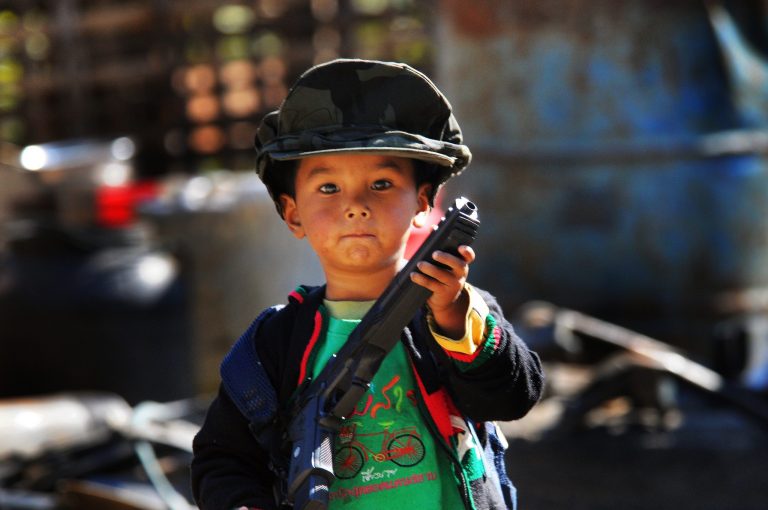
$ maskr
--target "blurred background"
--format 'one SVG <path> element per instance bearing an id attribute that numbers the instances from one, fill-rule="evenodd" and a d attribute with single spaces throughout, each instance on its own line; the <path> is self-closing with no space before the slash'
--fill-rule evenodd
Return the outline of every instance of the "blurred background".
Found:
<path id="1" fill-rule="evenodd" d="M 429 74 L 451 102 L 474 156 L 470 170 L 446 185 L 440 205 L 461 194 L 478 203 L 482 224 L 471 280 L 494 293 L 529 344 L 543 356 L 549 379 L 545 400 L 524 420 L 501 425 L 511 444 L 508 463 L 524 509 L 765 508 L 768 473 L 768 2 L 764 0 L 558 0 L 250 0 L 0 0 L 0 508 L 189 508 L 186 444 L 217 385 L 219 360 L 262 308 L 282 301 L 297 283 L 321 283 L 320 268 L 307 247 L 288 235 L 254 169 L 253 137 L 261 116 L 279 106 L 292 82 L 309 66 L 341 56 L 404 61 Z"/>

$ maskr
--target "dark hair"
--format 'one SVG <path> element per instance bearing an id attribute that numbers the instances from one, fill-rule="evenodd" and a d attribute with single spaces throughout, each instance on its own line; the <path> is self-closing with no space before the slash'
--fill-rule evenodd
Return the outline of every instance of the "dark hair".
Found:
<path id="1" fill-rule="evenodd" d="M 265 175 L 265 182 L 269 183 L 268 189 L 273 200 L 280 215 L 283 216 L 279 198 L 283 193 L 295 199 L 295 182 L 299 163 L 299 159 L 294 160 L 272 160 Z M 424 183 L 431 183 L 433 187 L 428 196 L 430 206 L 434 206 L 434 197 L 437 191 L 435 188 L 440 170 L 437 166 L 421 160 L 411 159 L 413 164 L 415 185 L 417 189 Z"/>
<path id="2" fill-rule="evenodd" d="M 437 165 L 429 163 L 425 161 L 416 159 L 412 159 L 414 171 L 414 178 L 417 190 L 423 183 L 430 183 L 432 187 L 428 195 L 429 204 L 432 208 L 434 205 L 434 199 L 440 185 L 439 182 L 441 171 Z"/>
<path id="3" fill-rule="evenodd" d="M 274 201 L 278 203 L 280 195 L 285 194 L 291 197 L 295 197 L 295 184 L 296 176 L 299 164 L 299 160 L 283 160 L 285 161 L 271 160 L 269 168 L 265 175 L 265 182 L 269 183 L 268 187 L 271 195 Z"/>

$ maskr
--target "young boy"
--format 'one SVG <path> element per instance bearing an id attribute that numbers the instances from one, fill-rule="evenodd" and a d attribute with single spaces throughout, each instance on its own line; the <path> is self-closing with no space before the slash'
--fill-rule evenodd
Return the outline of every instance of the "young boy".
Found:
<path id="1" fill-rule="evenodd" d="M 467 166 L 471 157 L 446 99 L 426 76 L 403 64 L 356 60 L 338 60 L 312 68 L 299 78 L 278 111 L 265 116 L 257 136 L 257 168 L 289 230 L 299 239 L 306 238 L 322 263 L 326 282 L 323 287 L 301 287 L 289 296 L 288 305 L 266 309 L 222 362 L 222 386 L 193 445 L 192 482 L 196 500 L 202 510 L 276 509 L 284 502 L 284 481 L 270 469 L 287 462 L 281 445 L 292 397 L 315 377 L 404 264 L 404 251 L 411 227 L 422 226 L 440 185 Z M 492 295 L 465 283 L 475 251 L 464 245 L 457 256 L 437 251 L 433 259 L 446 267 L 424 262 L 411 280 L 433 291 L 423 310 L 413 319 L 383 364 L 352 416 L 346 417 L 333 445 L 335 481 L 330 488 L 329 509 L 500 509 L 516 507 L 515 492 L 504 471 L 504 439 L 491 421 L 522 418 L 539 398 L 543 380 L 539 359 L 516 335 Z"/>

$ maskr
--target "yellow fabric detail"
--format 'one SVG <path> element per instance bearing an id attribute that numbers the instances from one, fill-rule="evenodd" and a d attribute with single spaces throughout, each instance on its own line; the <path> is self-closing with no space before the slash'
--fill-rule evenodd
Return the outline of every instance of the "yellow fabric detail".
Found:
<path id="1" fill-rule="evenodd" d="M 451 339 L 436 332 L 437 328 L 431 315 L 428 318 L 429 327 L 432 334 L 442 348 L 449 351 L 469 355 L 473 354 L 483 342 L 485 338 L 485 331 L 486 317 L 490 313 L 488 306 L 484 300 L 471 285 L 465 284 L 465 290 L 468 294 L 469 300 L 469 304 L 466 317 L 465 335 L 459 339 Z"/>

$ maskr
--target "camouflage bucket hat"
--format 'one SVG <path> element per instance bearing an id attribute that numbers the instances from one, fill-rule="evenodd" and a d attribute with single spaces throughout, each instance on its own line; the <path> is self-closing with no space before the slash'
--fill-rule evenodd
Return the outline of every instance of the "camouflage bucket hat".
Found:
<path id="1" fill-rule="evenodd" d="M 431 179 L 434 193 L 449 178 L 460 173 L 470 162 L 471 154 L 467 146 L 462 144 L 462 134 L 448 101 L 429 78 L 406 64 L 356 59 L 339 59 L 312 67 L 298 78 L 279 109 L 266 115 L 259 126 L 255 143 L 257 154 L 257 173 L 273 194 L 270 174 L 276 161 L 294 160 L 313 155 L 369 152 L 412 158 L 426 162 L 434 169 Z"/>

